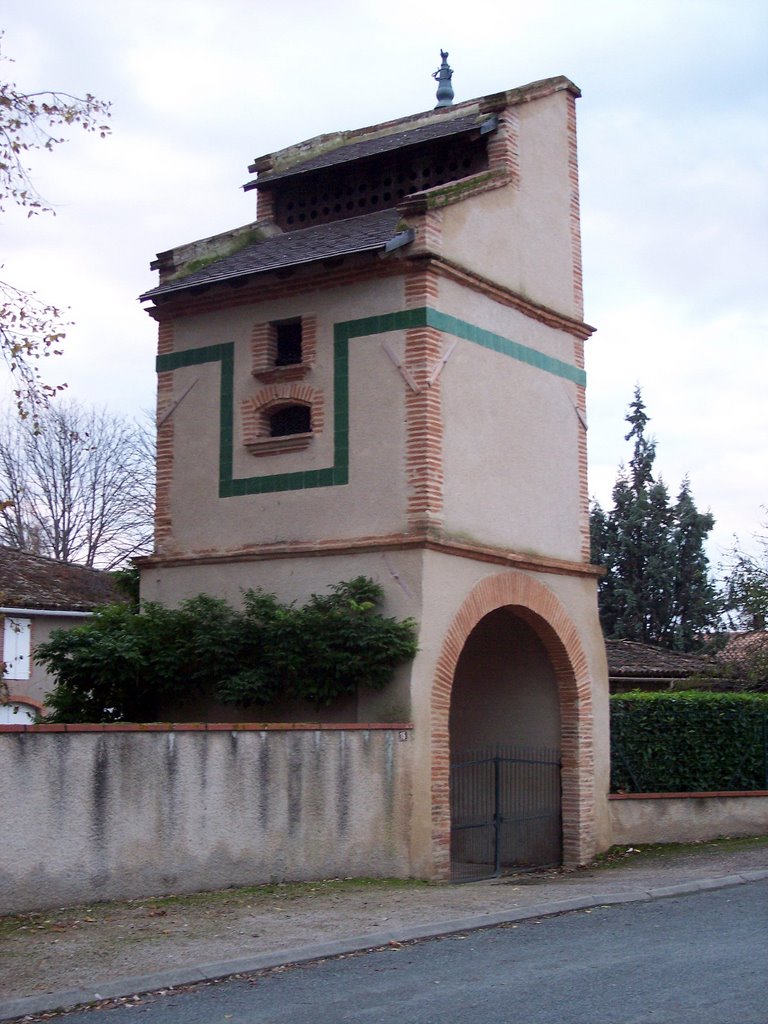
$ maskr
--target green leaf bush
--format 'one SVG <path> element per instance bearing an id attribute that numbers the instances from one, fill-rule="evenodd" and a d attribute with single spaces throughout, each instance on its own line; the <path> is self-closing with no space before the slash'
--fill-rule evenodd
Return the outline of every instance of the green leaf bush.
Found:
<path id="1" fill-rule="evenodd" d="M 674 693 L 640 692 L 611 696 L 611 792 L 698 792 L 756 790 L 768 789 L 768 695 L 747 693 L 717 693 L 701 691 L 683 691 Z"/>
<path id="2" fill-rule="evenodd" d="M 305 605 L 282 604 L 275 596 L 256 589 L 244 592 L 242 611 L 232 608 L 224 600 L 201 594 L 171 609 L 156 603 L 144 603 L 139 610 L 122 604 L 98 609 L 87 625 L 52 632 L 49 641 L 37 647 L 35 657 L 57 680 L 46 701 L 49 721 L 63 723 L 157 720 L 160 707 L 177 706 L 201 697 L 244 708 L 288 700 L 309 700 L 317 706 L 327 706 L 363 687 L 379 690 L 389 681 L 397 664 L 415 656 L 417 629 L 413 620 L 396 621 L 375 611 L 383 599 L 383 590 L 370 579 L 361 577 L 332 586 L 328 595 L 313 595 Z"/>

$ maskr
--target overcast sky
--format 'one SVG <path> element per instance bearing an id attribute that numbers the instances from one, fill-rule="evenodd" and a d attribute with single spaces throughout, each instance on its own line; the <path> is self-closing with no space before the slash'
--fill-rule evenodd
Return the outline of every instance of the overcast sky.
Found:
<path id="1" fill-rule="evenodd" d="M 737 532 L 745 543 L 759 525 L 768 496 L 768 418 L 766 394 L 768 303 L 768 5 L 762 0 L 540 0 L 534 4 L 467 2 L 249 0 L 1 0 L 2 51 L 15 60 L 0 67 L 24 92 L 53 87 L 80 95 L 90 92 L 113 102 L 112 136 L 104 141 L 73 131 L 67 144 L 34 160 L 34 179 L 58 215 L 32 218 L 12 211 L 2 218 L 4 279 L 35 289 L 45 301 L 69 307 L 72 321 L 63 358 L 50 365 L 49 378 L 68 381 L 70 396 L 134 416 L 154 403 L 155 328 L 136 298 L 156 282 L 147 265 L 158 251 L 254 220 L 255 194 L 241 191 L 252 158 L 324 132 L 359 127 L 432 108 L 440 47 L 449 50 L 457 102 L 562 73 L 582 88 L 578 109 L 586 320 L 598 329 L 587 349 L 591 494 L 607 505 L 619 463 L 629 456 L 624 416 L 635 385 L 641 385 L 658 447 L 657 467 L 674 495 L 686 473 L 699 508 L 712 510 L 717 522 L 710 553 L 715 562 Z"/>

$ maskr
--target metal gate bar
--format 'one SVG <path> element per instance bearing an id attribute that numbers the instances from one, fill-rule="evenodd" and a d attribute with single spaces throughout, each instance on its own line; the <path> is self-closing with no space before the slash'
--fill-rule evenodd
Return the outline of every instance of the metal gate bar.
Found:
<path id="1" fill-rule="evenodd" d="M 451 881 L 470 881 L 497 876 L 508 871 L 546 867 L 561 863 L 561 788 L 559 751 L 549 748 L 531 748 L 496 746 L 465 752 L 451 766 Z"/>

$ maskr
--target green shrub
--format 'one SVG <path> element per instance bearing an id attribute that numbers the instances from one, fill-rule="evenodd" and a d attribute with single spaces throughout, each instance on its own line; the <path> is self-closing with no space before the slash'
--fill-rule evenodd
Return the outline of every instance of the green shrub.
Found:
<path id="1" fill-rule="evenodd" d="M 37 647 L 35 657 L 56 678 L 56 686 L 46 699 L 50 722 L 156 721 L 160 707 L 177 706 L 200 696 L 242 707 L 266 705 L 277 700 L 306 699 L 322 707 L 356 691 L 358 687 L 381 688 L 389 681 L 396 665 L 416 654 L 416 625 L 411 619 L 399 622 L 375 612 L 384 594 L 374 581 L 362 577 L 334 585 L 327 596 L 313 595 L 304 606 L 280 603 L 275 596 L 259 590 L 245 592 L 242 612 L 231 608 L 224 600 L 201 594 L 172 609 L 156 603 L 144 603 L 140 611 L 123 604 L 98 609 L 87 625 L 53 632 L 48 642 Z"/>
<path id="2" fill-rule="evenodd" d="M 768 789 L 768 695 L 760 694 L 687 691 L 672 693 L 638 692 L 611 697 L 611 792 L 700 792 Z"/>

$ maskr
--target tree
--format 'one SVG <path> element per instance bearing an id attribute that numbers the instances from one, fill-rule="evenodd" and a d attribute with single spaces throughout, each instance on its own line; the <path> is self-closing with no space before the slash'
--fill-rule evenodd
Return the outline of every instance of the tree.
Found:
<path id="1" fill-rule="evenodd" d="M 700 645 L 702 632 L 716 625 L 719 607 L 716 591 L 711 579 L 704 543 L 715 522 L 710 513 L 698 513 L 686 478 L 675 502 L 671 503 L 665 483 L 654 476 L 656 442 L 645 433 L 649 421 L 640 389 L 636 388 L 626 419 L 630 428 L 624 439 L 634 441 L 628 469 L 621 468 L 612 492 L 613 508 L 605 512 L 597 502 L 592 505 L 590 521 L 593 560 L 607 569 L 599 585 L 599 609 L 605 635 L 612 639 L 628 639 L 686 651 Z"/>
<path id="2" fill-rule="evenodd" d="M 220 599 L 201 594 L 171 609 L 156 603 L 145 603 L 140 610 L 127 604 L 101 607 L 87 624 L 53 632 L 48 641 L 36 648 L 36 659 L 56 677 L 56 685 L 46 699 L 50 722 L 152 721 L 199 697 L 240 707 L 265 706 L 280 700 L 311 700 L 317 707 L 328 706 L 361 688 L 382 689 L 399 663 L 414 656 L 417 649 L 415 622 L 383 617 L 375 608 L 383 601 L 383 589 L 371 579 L 360 577 L 332 586 L 330 595 L 313 595 L 305 605 L 283 604 L 273 595 L 259 590 L 245 591 L 242 612 Z"/>
<path id="3" fill-rule="evenodd" d="M 39 425 L 9 415 L 0 428 L 0 543 L 60 560 L 110 569 L 134 555 L 149 550 L 152 535 L 154 488 L 154 433 L 150 424 L 137 423 L 63 399 L 41 412 Z"/>
<path id="4" fill-rule="evenodd" d="M 768 619 L 768 518 L 761 527 L 764 532 L 755 534 L 754 539 L 758 549 L 756 553 L 747 553 L 737 538 L 725 566 L 724 587 L 727 611 L 731 625 L 737 628 L 746 629 L 765 630 Z"/>
<path id="5" fill-rule="evenodd" d="M 729 627 L 736 631 L 728 637 L 718 657 L 736 688 L 768 692 L 768 635 L 765 630 L 768 617 L 768 518 L 761 525 L 761 531 L 753 535 L 757 550 L 748 553 L 737 538 L 721 571 L 723 575 L 721 580 L 724 597 L 725 619 Z"/>
<path id="6" fill-rule="evenodd" d="M 88 93 L 83 99 L 66 93 L 46 91 L 29 93 L 21 92 L 14 82 L 0 82 L 0 212 L 5 212 L 9 203 L 24 208 L 29 216 L 44 212 L 54 212 L 50 204 L 38 191 L 31 180 L 26 160 L 33 151 L 51 151 L 64 140 L 58 130 L 75 125 L 104 137 L 110 130 L 103 120 L 109 117 L 109 105 Z M 36 419 L 49 400 L 63 386 L 44 383 L 38 364 L 47 357 L 58 354 L 68 325 L 63 319 L 61 310 L 40 300 L 34 292 L 0 280 L 0 350 L 14 381 L 14 393 L 19 415 Z M 10 60 L 0 52 L 0 62 Z"/>

